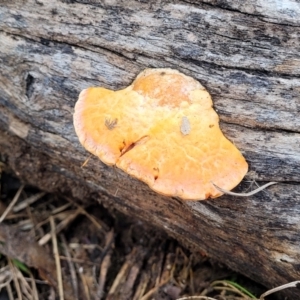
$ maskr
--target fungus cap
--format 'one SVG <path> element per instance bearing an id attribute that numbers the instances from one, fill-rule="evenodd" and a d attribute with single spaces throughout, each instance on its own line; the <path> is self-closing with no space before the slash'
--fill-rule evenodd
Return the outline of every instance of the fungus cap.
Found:
<path id="1" fill-rule="evenodd" d="M 86 89 L 81 92 L 75 107 L 74 120 L 75 130 L 82 145 L 90 152 L 99 157 L 102 162 L 109 165 L 115 165 L 134 177 L 139 179 L 148 184 L 150 188 L 161 194 L 169 196 L 175 196 L 188 200 L 201 200 L 221 196 L 222 192 L 216 188 L 212 183 L 226 190 L 231 190 L 240 182 L 247 172 L 248 166 L 240 151 L 223 135 L 219 127 L 219 118 L 212 106 L 212 101 L 210 95 L 200 83 L 192 78 L 172 69 L 147 69 L 138 75 L 132 84 L 123 90 L 113 91 L 99 87 L 94 87 Z"/>

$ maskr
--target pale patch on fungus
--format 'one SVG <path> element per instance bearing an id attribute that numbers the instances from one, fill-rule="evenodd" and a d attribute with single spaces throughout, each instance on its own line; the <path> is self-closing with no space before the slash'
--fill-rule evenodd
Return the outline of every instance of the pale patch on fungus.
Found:
<path id="1" fill-rule="evenodd" d="M 189 120 L 186 116 L 183 116 L 181 122 L 180 130 L 183 135 L 187 135 L 189 134 L 191 130 L 191 126 Z"/>

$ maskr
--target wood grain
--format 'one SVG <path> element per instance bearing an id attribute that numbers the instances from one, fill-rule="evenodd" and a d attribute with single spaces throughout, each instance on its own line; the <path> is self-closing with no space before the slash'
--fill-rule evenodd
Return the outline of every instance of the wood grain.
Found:
<path id="1" fill-rule="evenodd" d="M 243 5 L 238 1 L 143 1 L 70 1 L 23 0 L 16 3 L 7 0 L 2 2 L 0 9 L 0 151 L 4 158 L 24 180 L 45 190 L 70 194 L 80 199 L 97 198 L 106 206 L 112 206 L 127 214 L 136 216 L 161 228 L 197 251 L 204 251 L 236 270 L 270 287 L 299 279 L 300 271 L 300 167 L 300 99 L 300 43 L 300 4 L 295 1 L 249 1 Z M 96 158 L 91 158 L 85 168 L 80 167 L 88 155 L 78 142 L 72 123 L 73 107 L 81 90 L 90 86 L 101 86 L 117 90 L 129 85 L 138 73 L 148 67 L 171 67 L 199 80 L 213 96 L 214 106 L 220 117 L 222 131 L 244 154 L 253 172 L 251 178 L 262 184 L 268 181 L 280 182 L 263 192 L 245 199 L 227 196 L 214 200 L 192 203 L 157 195 L 144 184 L 119 171 L 105 166 Z M 295 299 L 300 293 L 296 288 L 285 292 Z M 250 184 L 246 179 L 237 190 L 246 190 Z"/>

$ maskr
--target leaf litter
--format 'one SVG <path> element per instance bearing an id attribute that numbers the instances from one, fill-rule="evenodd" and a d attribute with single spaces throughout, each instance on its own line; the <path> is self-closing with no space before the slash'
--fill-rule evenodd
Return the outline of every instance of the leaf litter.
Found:
<path id="1" fill-rule="evenodd" d="M 116 212 L 109 212 L 98 203 L 87 205 L 77 203 L 73 200 L 43 193 L 32 188 L 22 185 L 13 177 L 14 185 L 10 187 L 6 178 L 12 176 L 5 173 L 1 178 L 0 211 L 1 215 L 0 232 L 0 296 L 5 295 L 7 299 L 75 299 L 120 299 L 146 300 L 151 299 L 164 300 L 187 299 L 220 299 L 224 300 L 257 299 L 253 294 L 260 295 L 266 289 L 220 264 L 201 253 L 192 253 L 177 242 L 156 229 Z M 247 292 L 246 287 L 253 292 Z"/>

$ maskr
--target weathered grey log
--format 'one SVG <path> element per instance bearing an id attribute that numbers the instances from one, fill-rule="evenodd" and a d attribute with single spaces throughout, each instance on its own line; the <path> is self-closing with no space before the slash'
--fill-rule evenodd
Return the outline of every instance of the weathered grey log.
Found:
<path id="1" fill-rule="evenodd" d="M 48 191 L 69 193 L 80 199 L 97 198 L 104 204 L 154 224 L 191 247 L 220 260 L 232 268 L 270 287 L 300 279 L 300 96 L 300 3 L 296 1 L 255 0 L 244 2 L 232 0 L 182 1 L 143 1 L 89 0 L 67 1 L 26 0 L 20 1 L 2 0 L 0 5 L 0 153 L 25 181 Z M 148 67 L 172 67 L 199 80 L 213 96 L 215 108 L 220 115 L 222 130 L 243 152 L 254 174 L 253 178 L 260 184 L 270 180 L 280 182 L 265 191 L 245 199 L 226 196 L 213 200 L 198 202 L 187 202 L 158 195 L 142 183 L 101 163 L 97 158 L 92 157 L 83 169 L 81 165 L 89 155 L 80 145 L 73 129 L 72 118 L 73 107 L 81 90 L 90 86 L 103 86 L 114 90 L 128 86 L 138 73 Z M 300 290 L 292 289 L 285 293 L 295 298 L 300 296 Z M 250 184 L 245 181 L 241 186 L 244 190 Z"/>

